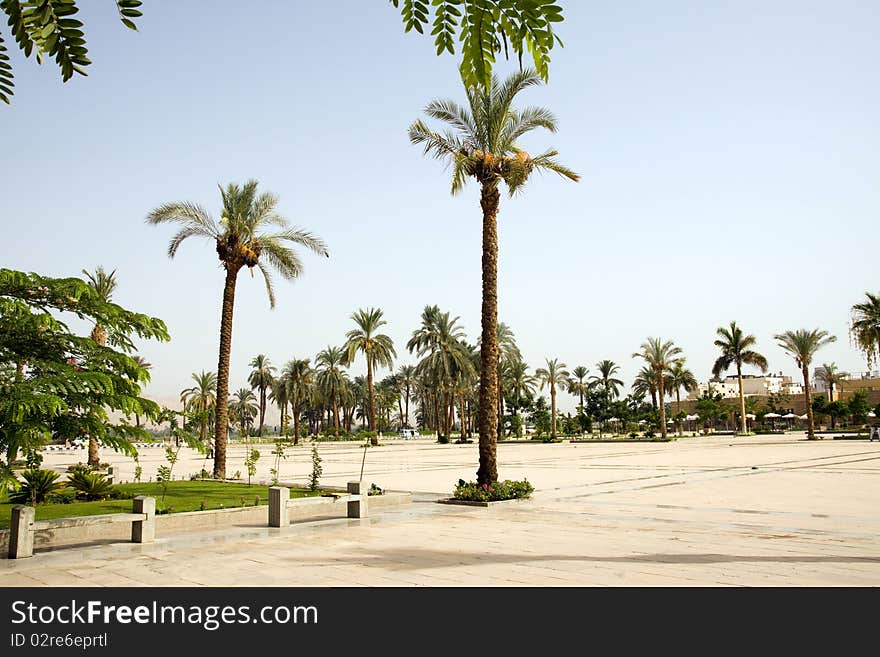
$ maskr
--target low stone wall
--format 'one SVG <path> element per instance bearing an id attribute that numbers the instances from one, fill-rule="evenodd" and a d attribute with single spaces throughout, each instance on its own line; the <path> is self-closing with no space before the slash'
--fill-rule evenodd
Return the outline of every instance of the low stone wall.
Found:
<path id="1" fill-rule="evenodd" d="M 156 516 L 156 538 L 161 539 L 166 532 L 217 528 L 233 526 L 268 526 L 268 505 L 177 513 Z M 127 523 L 108 523 L 51 530 L 36 530 L 34 545 L 35 551 L 51 547 L 83 543 L 106 542 L 128 542 L 131 538 L 131 525 Z M 346 502 L 337 502 L 328 497 L 325 502 L 299 506 L 294 503 L 289 509 L 291 523 L 332 517 L 346 517 Z M 379 511 L 407 504 L 412 501 L 412 494 L 407 492 L 387 492 L 383 495 L 369 497 L 368 505 L 371 511 Z M 0 559 L 7 557 L 10 532 L 0 529 Z"/>

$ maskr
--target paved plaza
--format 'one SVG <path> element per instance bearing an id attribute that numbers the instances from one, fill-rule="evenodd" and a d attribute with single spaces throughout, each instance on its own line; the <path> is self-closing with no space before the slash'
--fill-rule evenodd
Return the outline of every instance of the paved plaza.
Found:
<path id="1" fill-rule="evenodd" d="M 255 524 L 217 530 L 162 533 L 154 544 L 114 543 L 39 551 L 31 560 L 0 560 L 0 586 L 612 586 L 875 586 L 880 584 L 880 443 L 860 440 L 805 441 L 802 433 L 782 436 L 685 438 L 671 443 L 501 444 L 498 448 L 500 478 L 528 478 L 537 489 L 532 500 L 510 502 L 487 509 L 436 504 L 459 478 L 473 479 L 477 462 L 477 445 L 436 445 L 427 440 L 391 440 L 367 452 L 363 479 L 388 489 L 415 491 L 415 503 L 362 520 L 329 519 L 299 523 L 278 530 Z M 359 476 L 364 450 L 356 444 L 321 444 L 325 485 L 341 485 Z M 311 468 L 309 447 L 299 447 L 282 464 L 282 481 L 304 484 Z M 198 454 L 185 449 L 174 472 L 197 472 L 206 461 Z M 158 450 L 142 450 L 143 477 L 153 476 L 164 455 Z M 121 473 L 117 480 L 130 479 L 134 463 L 111 453 L 103 454 Z M 50 453 L 44 463 L 49 467 L 78 462 L 84 454 Z M 244 470 L 242 447 L 231 449 L 228 471 Z M 265 445 L 257 479 L 268 479 L 271 446 Z"/>

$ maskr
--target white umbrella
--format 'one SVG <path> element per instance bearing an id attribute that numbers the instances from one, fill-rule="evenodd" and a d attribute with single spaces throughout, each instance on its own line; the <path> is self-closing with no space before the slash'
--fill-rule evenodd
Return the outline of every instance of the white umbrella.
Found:
<path id="1" fill-rule="evenodd" d="M 778 418 L 783 417 L 779 414 L 771 412 L 764 415 L 765 418 Z"/>
<path id="2" fill-rule="evenodd" d="M 644 420 L 640 420 L 639 419 L 638 424 L 642 425 L 640 424 L 646 424 L 646 420 L 642 419 Z"/>
<path id="3" fill-rule="evenodd" d="M 876 416 L 875 412 L 873 411 L 872 411 L 868 413 L 867 417 L 871 418 L 875 418 Z"/>
<path id="4" fill-rule="evenodd" d="M 802 414 L 804 415 L 799 416 L 798 415 L 799 419 L 804 420 L 808 419 L 808 415 L 806 414 Z"/>
<path id="5" fill-rule="evenodd" d="M 674 420 L 673 419 L 669 419 L 668 421 L 667 419 L 667 424 L 674 424 Z"/>
<path id="6" fill-rule="evenodd" d="M 750 419 L 754 420 L 756 417 L 756 415 L 752 413 L 747 413 L 745 417 L 748 419 Z"/>
<path id="7" fill-rule="evenodd" d="M 613 422 L 618 422 L 620 418 L 612 417 L 608 419 L 608 421 Z"/>
<path id="8" fill-rule="evenodd" d="M 798 417 L 793 413 L 789 413 L 783 416 L 781 416 L 785 419 L 793 419 Z"/>
<path id="9" fill-rule="evenodd" d="M 700 418 L 699 417 L 697 414 L 692 415 L 689 414 L 685 416 L 687 421 L 692 421 Z"/>

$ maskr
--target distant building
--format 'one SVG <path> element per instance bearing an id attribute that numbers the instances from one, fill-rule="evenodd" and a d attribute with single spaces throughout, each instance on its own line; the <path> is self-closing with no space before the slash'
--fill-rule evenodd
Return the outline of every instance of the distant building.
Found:
<path id="1" fill-rule="evenodd" d="M 743 375 L 743 396 L 764 396 L 781 393 L 791 395 L 803 394 L 803 384 L 794 382 L 790 376 L 785 376 L 781 372 L 777 375 L 772 374 L 766 375 Z M 705 384 L 698 384 L 697 390 L 689 394 L 687 399 L 696 400 L 702 397 L 711 388 L 713 394 L 721 394 L 722 398 L 737 398 L 739 394 L 739 387 L 737 375 L 729 375 L 722 380 L 718 381 L 711 381 Z"/>

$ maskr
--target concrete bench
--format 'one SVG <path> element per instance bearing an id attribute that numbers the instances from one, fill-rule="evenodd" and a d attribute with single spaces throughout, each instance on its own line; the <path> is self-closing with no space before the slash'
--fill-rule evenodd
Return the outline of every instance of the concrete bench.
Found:
<path id="1" fill-rule="evenodd" d="M 295 507 L 328 503 L 328 497 L 311 497 L 290 499 L 290 489 L 285 487 L 269 487 L 269 527 L 287 527 L 290 523 L 290 507 Z M 345 502 L 347 506 L 347 518 L 368 518 L 368 495 L 361 490 L 362 482 L 354 481 L 347 484 L 347 494 L 333 497 L 333 502 Z"/>
<path id="2" fill-rule="evenodd" d="M 35 533 L 39 530 L 53 530 L 77 527 L 83 527 L 111 523 L 131 523 L 131 541 L 135 543 L 153 542 L 155 535 L 155 497 L 138 496 L 133 499 L 132 513 L 108 514 L 35 521 L 35 507 L 18 505 L 13 507 L 11 519 L 8 558 L 13 559 L 32 557 Z"/>

